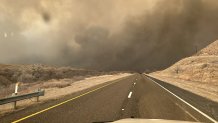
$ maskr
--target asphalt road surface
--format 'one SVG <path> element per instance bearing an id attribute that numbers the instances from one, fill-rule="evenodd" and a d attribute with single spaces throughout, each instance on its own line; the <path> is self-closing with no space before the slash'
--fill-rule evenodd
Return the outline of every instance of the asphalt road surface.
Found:
<path id="1" fill-rule="evenodd" d="M 186 121 L 193 121 L 212 122 L 216 122 L 216 116 L 210 112 L 208 112 L 202 108 L 202 110 L 194 109 L 192 108 L 199 107 L 201 108 L 201 104 L 197 104 L 192 107 L 183 100 L 177 98 L 184 97 L 182 95 L 188 95 L 194 98 L 201 98 L 184 91 L 175 91 L 175 95 L 167 91 L 170 91 L 174 93 L 174 90 L 180 90 L 175 87 L 171 87 L 171 85 L 165 85 L 157 80 L 154 81 L 144 75 L 138 74 L 134 75 L 117 80 L 106 83 L 86 90 L 67 96 L 61 99 L 52 101 L 27 108 L 13 113 L 0 118 L 0 123 L 16 122 L 27 123 L 88 123 L 95 122 L 112 121 L 127 118 L 161 119 L 179 120 Z M 218 104 L 214 103 L 215 107 L 214 109 L 216 112 L 216 105 Z M 179 97 L 176 96 L 178 92 Z"/>

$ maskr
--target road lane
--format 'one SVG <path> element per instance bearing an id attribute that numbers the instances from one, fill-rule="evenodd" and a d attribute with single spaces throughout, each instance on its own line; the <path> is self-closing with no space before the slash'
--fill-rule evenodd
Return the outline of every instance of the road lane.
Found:
<path id="1" fill-rule="evenodd" d="M 123 117 L 120 118 L 134 117 L 136 118 L 155 119 L 164 119 L 179 120 L 194 121 L 196 120 L 185 111 L 180 108 L 169 93 L 162 89 L 153 82 L 146 77 L 140 74 L 137 78 L 136 83 L 137 83 L 134 88 L 132 101 L 127 102 L 130 104 L 126 104 L 129 109 L 131 109 L 131 111 L 125 111 L 130 115 L 123 114 Z M 132 114 L 130 113 L 133 112 Z"/>
<path id="2" fill-rule="evenodd" d="M 46 111 L 29 118 L 22 121 L 20 122 L 34 123 L 34 122 L 38 123 L 38 122 L 42 123 L 53 122 L 51 123 L 62 122 L 77 122 L 79 123 L 93 121 L 100 121 L 108 119 L 109 120 L 114 120 L 118 117 L 119 117 L 120 108 L 122 104 L 128 95 L 130 88 L 132 87 L 134 76 L 132 76 L 127 79 L 125 78 L 106 87 L 80 97 L 72 101 L 66 103 L 62 105 Z M 12 116 L 8 115 L 6 119 L 2 118 L 4 122 L 10 122 L 18 119 L 23 117 L 19 117 L 19 113 L 20 114 L 22 115 L 22 111 L 18 112 Z M 27 114 L 30 115 L 32 114 Z"/>
<path id="3" fill-rule="evenodd" d="M 175 97 L 181 108 L 188 110 L 190 114 L 195 115 L 195 116 L 199 121 L 206 122 L 212 122 L 217 123 L 218 117 L 218 103 L 208 99 L 200 96 L 191 92 L 178 87 L 163 81 L 157 79 L 152 77 L 149 77 L 153 82 L 157 84 L 170 93 Z"/>
<path id="4" fill-rule="evenodd" d="M 182 121 L 197 121 L 198 119 L 196 118 L 189 112 L 176 100 L 174 96 L 143 75 L 137 74 L 123 79 L 122 79 L 110 85 L 87 94 L 83 96 L 79 96 L 90 91 L 94 90 L 94 88 L 76 95 L 72 95 L 70 98 L 78 96 L 79 98 L 68 102 L 61 105 L 52 109 L 36 115 L 27 119 L 23 120 L 22 123 L 60 123 L 58 122 L 70 123 L 74 122 L 79 123 L 85 123 L 105 121 L 112 121 L 130 117 L 134 118 L 157 119 L 184 120 Z M 47 104 L 47 103 L 35 107 L 29 108 L 30 112 L 20 111 L 2 118 L 0 121 L 7 122 L 13 121 L 57 104 L 66 101 L 68 97 L 59 100 L 53 101 Z"/>

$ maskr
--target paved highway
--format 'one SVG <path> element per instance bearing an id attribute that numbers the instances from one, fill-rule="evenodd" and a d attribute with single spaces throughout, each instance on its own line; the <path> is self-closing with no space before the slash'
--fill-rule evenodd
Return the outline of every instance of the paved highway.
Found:
<path id="1" fill-rule="evenodd" d="M 26 108 L 26 109 L 18 111 L 0 118 L 0 122 L 3 123 L 13 122 L 30 123 L 86 123 L 108 121 L 112 121 L 127 118 L 162 119 L 190 121 L 216 122 L 214 114 L 211 114 L 202 108 L 202 110 L 194 109 L 195 108 L 202 104 L 194 105 L 190 104 L 183 100 L 183 95 L 189 95 L 194 97 L 194 95 L 186 93 L 185 91 L 175 91 L 179 89 L 170 85 L 165 85 L 157 80 L 152 80 L 144 75 L 136 74 L 134 75 L 117 80 L 106 83 L 65 97 L 61 99 L 52 101 L 38 105 Z M 174 91 L 179 94 L 180 95 L 174 94 Z M 218 105 L 214 102 L 215 107 Z M 214 108 L 216 113 L 217 108 Z"/>

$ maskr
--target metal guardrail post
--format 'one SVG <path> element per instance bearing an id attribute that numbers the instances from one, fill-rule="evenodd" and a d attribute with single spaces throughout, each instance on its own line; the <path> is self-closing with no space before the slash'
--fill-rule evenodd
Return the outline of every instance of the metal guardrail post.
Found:
<path id="1" fill-rule="evenodd" d="M 36 97 L 36 102 L 39 102 L 39 96 Z"/>
<path id="2" fill-rule="evenodd" d="M 36 102 L 39 102 L 39 96 L 36 97 Z M 36 91 L 36 92 L 40 92 L 41 90 L 39 87 Z"/>
<path id="3" fill-rule="evenodd" d="M 37 103 L 39 100 L 39 96 L 44 96 L 45 92 L 44 90 L 38 89 L 38 90 L 32 93 L 18 95 L 15 93 L 13 93 L 11 97 L 4 98 L 0 99 L 0 105 L 6 104 L 8 103 L 12 103 L 13 108 L 16 109 L 17 107 L 17 101 L 23 100 L 25 99 L 34 98 L 32 97 L 36 98 Z"/>

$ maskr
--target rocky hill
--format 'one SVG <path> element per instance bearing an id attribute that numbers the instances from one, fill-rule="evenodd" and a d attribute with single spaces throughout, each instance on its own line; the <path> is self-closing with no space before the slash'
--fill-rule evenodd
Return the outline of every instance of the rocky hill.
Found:
<path id="1" fill-rule="evenodd" d="M 218 102 L 218 50 L 218 40 L 217 40 L 205 48 L 200 51 L 196 54 L 190 57 L 181 60 L 170 67 L 162 71 L 158 71 L 150 74 L 152 76 L 160 79 L 164 81 L 172 84 L 192 92 L 202 96 Z"/>
<path id="2" fill-rule="evenodd" d="M 162 71 L 156 72 L 152 74 L 155 74 L 161 76 L 176 78 L 190 81 L 207 82 L 211 83 L 212 84 L 218 84 L 218 40 L 214 42 L 207 47 L 198 52 L 196 55 L 183 59 L 170 67 Z"/>
<path id="3" fill-rule="evenodd" d="M 214 42 L 205 48 L 200 51 L 195 55 L 200 56 L 218 56 L 218 40 Z"/>

